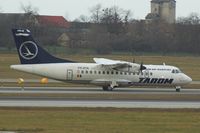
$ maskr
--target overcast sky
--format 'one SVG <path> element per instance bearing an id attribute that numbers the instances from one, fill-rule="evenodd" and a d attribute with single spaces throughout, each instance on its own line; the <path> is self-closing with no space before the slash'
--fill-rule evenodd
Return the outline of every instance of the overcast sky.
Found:
<path id="1" fill-rule="evenodd" d="M 39 14 L 44 15 L 61 15 L 68 18 L 68 19 L 73 20 L 83 14 L 84 15 L 89 16 L 89 9 L 95 5 L 100 3 L 104 7 L 110 7 L 114 5 L 121 7 L 119 8 L 127 9 L 131 10 L 133 14 L 132 18 L 133 17 L 137 19 L 144 19 L 147 13 L 150 12 L 150 0 L 0 0 L 0 11 L 2 11 L 5 13 L 18 13 L 22 12 L 20 4 L 26 5 L 30 4 L 29 3 L 33 5 L 33 7 L 37 7 L 39 10 L 38 9 Z M 177 17 L 184 16 L 188 16 L 190 13 L 195 12 L 200 14 L 200 0 L 177 0 Z"/>

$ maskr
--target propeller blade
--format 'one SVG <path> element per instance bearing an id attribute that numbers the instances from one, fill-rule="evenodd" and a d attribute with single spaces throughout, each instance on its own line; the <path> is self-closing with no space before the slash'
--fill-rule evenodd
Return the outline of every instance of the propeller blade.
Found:
<path id="1" fill-rule="evenodd" d="M 140 66 L 140 71 L 147 69 L 146 68 L 143 64 L 142 62 Z"/>
<path id="2" fill-rule="evenodd" d="M 133 58 L 132 61 L 132 63 L 136 63 L 135 58 Z"/>

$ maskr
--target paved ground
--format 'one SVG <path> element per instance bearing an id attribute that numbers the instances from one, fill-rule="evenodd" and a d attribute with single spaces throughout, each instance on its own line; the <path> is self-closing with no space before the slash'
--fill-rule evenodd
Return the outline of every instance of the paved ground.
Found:
<path id="1" fill-rule="evenodd" d="M 70 93 L 79 94 L 173 94 L 182 94 L 195 95 L 199 95 L 200 97 L 200 89 L 182 89 L 181 92 L 176 92 L 174 88 L 117 88 L 112 91 L 103 91 L 102 88 L 98 87 L 23 87 L 25 88 L 17 87 L 0 87 L 0 93 L 38 93 L 57 94 L 66 94 Z"/>
<path id="2" fill-rule="evenodd" d="M 24 98 L 22 99 L 6 99 L 0 100 L 0 106 L 3 107 L 105 107 L 124 108 L 200 108 L 200 102 L 193 102 L 195 101 L 190 102 L 184 101 L 186 102 L 174 101 L 137 101 L 131 100 L 133 101 L 107 100 L 64 100 L 66 99 L 60 100 L 56 100 L 51 98 L 47 99 L 41 99 L 33 98 L 35 99 L 29 98 Z"/>
<path id="3" fill-rule="evenodd" d="M 0 106 L 11 107 L 103 107 L 126 108 L 200 108 L 200 100 L 195 100 L 191 101 L 187 100 L 150 100 L 134 100 L 114 99 L 116 100 L 108 99 L 98 99 L 98 100 L 83 98 L 85 99 L 78 99 L 74 98 L 72 99 L 65 97 L 56 98 L 58 97 L 53 97 L 39 96 L 41 97 L 33 96 L 18 96 L 18 97 L 10 95 L 11 96 L 0 96 Z M 29 87 L 24 89 L 17 87 L 4 87 L 0 89 L 0 94 L 36 94 L 34 93 L 43 94 L 84 94 L 89 94 L 93 95 L 98 94 L 112 94 L 114 95 L 129 94 L 133 95 L 138 94 L 142 94 L 147 95 L 151 94 L 158 95 L 174 95 L 172 94 L 181 95 L 187 95 L 191 96 L 196 95 L 200 97 L 200 89 L 184 89 L 179 93 L 174 90 L 175 89 L 152 88 L 119 88 L 114 91 L 110 92 L 105 92 L 100 89 L 102 88 L 95 88 L 71 87 L 65 88 L 61 87 L 57 88 L 53 87 Z"/>

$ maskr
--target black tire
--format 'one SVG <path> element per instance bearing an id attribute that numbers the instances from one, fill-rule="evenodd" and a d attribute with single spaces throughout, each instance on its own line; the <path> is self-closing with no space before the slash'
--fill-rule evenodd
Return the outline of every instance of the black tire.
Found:
<path id="1" fill-rule="evenodd" d="M 103 86 L 103 90 L 106 91 L 112 91 L 114 89 L 112 87 L 108 86 Z"/>
<path id="2" fill-rule="evenodd" d="M 108 91 L 113 91 L 111 90 L 115 89 L 109 86 L 108 87 Z"/>
<path id="3" fill-rule="evenodd" d="M 180 92 L 180 88 L 178 88 L 177 87 L 176 92 Z"/>
<path id="4" fill-rule="evenodd" d="M 108 91 L 108 86 L 103 86 L 103 91 Z"/>

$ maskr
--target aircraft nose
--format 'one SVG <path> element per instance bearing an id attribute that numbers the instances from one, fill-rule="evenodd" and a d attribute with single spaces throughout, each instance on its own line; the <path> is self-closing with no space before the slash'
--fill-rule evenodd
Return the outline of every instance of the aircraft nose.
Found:
<path id="1" fill-rule="evenodd" d="M 190 76 L 185 75 L 185 82 L 187 83 L 191 83 L 192 82 L 192 78 L 188 77 Z"/>

